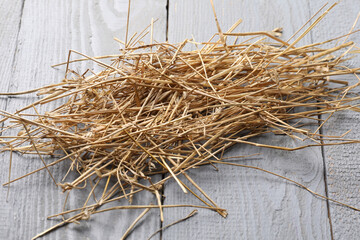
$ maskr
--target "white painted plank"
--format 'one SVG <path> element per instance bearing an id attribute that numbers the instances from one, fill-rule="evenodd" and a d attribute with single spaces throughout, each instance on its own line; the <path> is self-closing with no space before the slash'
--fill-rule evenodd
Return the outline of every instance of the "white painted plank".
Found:
<path id="1" fill-rule="evenodd" d="M 7 0 L 1 2 L 0 13 L 0 57 L 0 70 L 1 76 L 0 83 L 0 92 L 6 92 L 8 89 L 11 83 L 10 79 L 13 71 L 14 57 L 16 54 L 18 39 L 18 32 L 21 22 L 22 9 L 23 5 L 21 1 L 11 1 Z M 5 106 L 6 100 L 6 96 L 0 96 L 0 107 L 3 109 Z"/>
<path id="2" fill-rule="evenodd" d="M 17 45 L 14 36 L 17 32 L 1 33 L 1 46 L 0 53 L 4 53 L 7 47 L 16 45 L 17 49 L 12 76 L 4 79 L 1 87 L 11 84 L 8 91 L 22 91 L 61 81 L 63 77 L 65 67 L 61 67 L 55 70 L 49 66 L 66 60 L 69 49 L 74 49 L 92 56 L 97 55 L 118 54 L 119 44 L 112 40 L 114 36 L 124 40 L 127 11 L 127 0 L 118 1 L 82 0 L 73 1 L 69 0 L 59 1 L 38 0 L 36 1 L 25 1 Z M 9 201 L 5 202 L 7 188 L 1 187 L 1 239 L 29 239 L 49 227 L 59 222 L 54 220 L 46 220 L 46 216 L 60 212 L 65 195 L 59 189 L 55 187 L 46 171 L 33 175 L 11 185 Z M 46 235 L 43 239 L 119 239 L 132 222 L 142 210 L 111 212 L 96 215 L 87 222 L 83 222 L 78 226 L 70 225 Z M 140 32 L 151 22 L 151 18 L 159 18 L 154 33 L 155 38 L 161 41 L 165 40 L 166 26 L 166 0 L 148 1 L 132 0 L 130 36 L 135 31 Z M 14 154 L 12 177 L 18 177 L 43 165 L 38 158 L 27 158 Z M 131 235 L 129 239 L 143 239 L 159 228 L 159 221 L 158 212 L 152 211 L 146 217 L 144 223 Z M 1 30 L 9 28 L 8 24 L 12 24 L 14 28 L 18 27 L 20 7 L 11 1 L 7 1 L 8 5 L 2 4 L 0 8 L 5 15 L 14 14 L 14 19 L 0 22 Z M 11 98 L 8 102 L 7 111 L 12 112 L 37 99 L 34 95 L 25 97 Z M 0 179 L 2 183 L 7 181 L 8 163 L 8 153 L 3 158 L 0 168 Z M 58 181 L 63 177 L 68 165 L 64 164 L 50 169 Z M 80 207 L 84 200 L 81 193 L 70 197 L 70 208 Z M 76 70 L 83 72 L 93 64 L 78 64 L 71 67 Z M 135 201 L 148 204 L 154 197 L 146 195 Z M 8 67 L 9 63 L 1 60 L 1 68 Z M 9 50 L 9 58 L 14 56 L 14 50 Z M 39 108 L 42 112 L 54 106 Z"/>
<path id="3" fill-rule="evenodd" d="M 208 210 L 200 210 L 198 215 L 163 232 L 164 239 L 330 239 L 330 234 L 326 201 L 319 200 L 307 192 L 295 186 L 277 178 L 255 170 L 226 166 L 219 166 L 220 172 L 213 171 L 211 166 L 190 171 L 190 175 L 219 206 L 228 210 L 229 216 L 225 219 L 216 213 Z M 214 1 L 221 27 L 224 32 L 239 18 L 243 18 L 243 23 L 239 26 L 238 31 L 267 31 L 279 27 L 284 27 L 284 34 L 283 39 L 287 39 L 311 17 L 307 1 L 264 1 L 248 1 Z M 226 156 L 246 155 L 253 153 L 261 153 L 257 160 L 239 160 L 238 162 L 263 168 L 286 176 L 302 183 L 321 194 L 325 194 L 325 186 L 323 174 L 323 163 L 320 147 L 293 152 L 287 152 L 257 148 L 238 144 L 228 151 Z M 169 11 L 169 41 L 181 41 L 194 35 L 196 41 L 204 41 L 217 31 L 210 3 L 206 0 L 202 1 L 178 0 L 170 2 Z M 165 186 L 165 204 L 182 204 L 187 203 L 202 204 L 189 194 L 184 195 L 174 181 Z M 253 140 L 263 143 L 293 147 L 303 144 L 289 139 L 283 136 L 267 136 Z M 165 225 L 184 217 L 190 213 L 190 209 L 177 208 L 165 210 Z M 310 36 L 306 36 L 301 43 L 310 43 Z"/>
<path id="4" fill-rule="evenodd" d="M 16 51 L 18 31 L 22 12 L 22 1 L 14 1 L 8 0 L 1 2 L 0 13 L 0 61 L 0 72 L 1 76 L 0 83 L 0 92 L 7 92 L 10 84 L 11 75 L 13 70 L 13 62 Z M 10 222 L 8 221 L 8 217 L 11 213 L 11 209 L 8 202 L 6 202 L 6 196 L 7 192 L 6 189 L 1 187 L 0 190 L 0 239 L 5 239 L 9 235 L 10 227 Z M 7 176 L 5 168 L 1 168 L 0 181 L 5 183 Z M 4 109 L 7 101 L 6 97 L 2 96 L 0 99 L 0 108 Z M 4 154 L 0 154 L 0 165 L 5 166 L 7 165 L 7 161 L 3 158 Z"/>
<path id="5" fill-rule="evenodd" d="M 360 173 L 359 144 L 352 144 L 350 145 L 329 146 L 324 148 L 327 171 L 327 178 L 329 197 L 342 201 L 360 209 Z M 314 41 L 320 41 L 343 35 L 349 32 L 360 10 L 360 5 L 358 0 L 344 0 L 337 5 L 321 23 L 316 27 L 312 33 Z M 360 235 L 358 228 L 360 225 L 360 213 L 334 204 L 330 204 L 330 211 L 333 229 L 334 239 L 359 239 Z M 360 114 L 355 112 L 347 111 L 334 114 L 333 118 L 325 125 L 323 133 L 327 135 L 340 135 L 351 129 L 351 132 L 345 137 L 351 139 L 360 139 Z M 347 66 L 356 67 L 360 67 L 360 56 L 355 57 L 346 63 Z M 328 1 L 310 1 L 312 11 L 316 10 L 321 5 Z M 360 35 L 359 33 L 349 37 L 348 41 L 353 41 L 360 44 Z M 351 80 L 353 84 L 357 82 L 354 76 L 346 76 L 339 79 Z M 358 23 L 354 29 L 359 29 L 360 23 Z M 359 93 L 359 89 L 354 91 Z"/>

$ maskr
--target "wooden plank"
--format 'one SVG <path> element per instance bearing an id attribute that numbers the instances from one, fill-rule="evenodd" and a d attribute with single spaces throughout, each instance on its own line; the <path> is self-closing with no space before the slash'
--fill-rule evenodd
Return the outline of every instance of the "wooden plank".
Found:
<path id="1" fill-rule="evenodd" d="M 329 197 L 342 201 L 360 209 L 360 177 L 359 144 L 352 144 L 350 145 L 328 146 L 324 148 L 324 155 L 326 162 L 326 171 Z M 320 41 L 342 35 L 349 32 L 359 12 L 359 2 L 355 0 L 346 0 L 338 4 L 320 24 L 316 27 L 312 33 L 312 37 L 314 41 Z M 334 239 L 360 239 L 360 234 L 357 229 L 360 224 L 360 213 L 334 204 L 330 204 L 330 213 L 332 221 L 332 227 Z M 359 139 L 360 133 L 360 114 L 355 112 L 346 111 L 333 114 L 333 116 L 324 127 L 323 132 L 326 135 L 340 135 L 351 129 L 351 132 L 345 137 L 351 139 Z M 360 56 L 357 56 L 344 64 L 347 66 L 356 67 L 360 67 Z M 311 11 L 314 11 L 327 1 L 310 1 Z M 349 37 L 348 41 L 353 41 L 360 44 L 360 34 L 355 34 Z M 353 84 L 359 81 L 353 76 L 346 76 L 339 79 L 343 79 L 350 80 Z M 359 29 L 360 23 L 358 23 L 354 29 Z M 359 92 L 359 90 L 354 91 Z"/>
<path id="2" fill-rule="evenodd" d="M 1 77 L 0 92 L 6 92 L 11 84 L 10 78 L 13 71 L 14 59 L 16 55 L 17 46 L 18 42 L 18 33 L 21 22 L 22 9 L 23 5 L 21 1 L 11 1 L 7 0 L 2 2 L 0 9 L 0 55 Z M 0 96 L 0 107 L 3 109 L 5 106 L 6 100 L 6 96 Z"/>
<path id="3" fill-rule="evenodd" d="M 45 85 L 58 82 L 63 78 L 65 67 L 51 69 L 50 65 L 67 60 L 68 49 L 74 49 L 92 56 L 97 55 L 118 54 L 119 44 L 112 40 L 114 36 L 124 40 L 125 34 L 127 11 L 127 0 L 119 1 L 55 1 L 39 0 L 37 1 L 25 1 L 21 22 L 21 28 L 16 30 L 20 20 L 21 3 L 16 5 L 14 0 L 0 6 L 1 14 L 0 19 L 4 20 L 9 15 L 14 17 L 0 23 L 1 28 L 9 32 L 1 32 L 1 44 L 0 53 L 2 54 L 8 49 L 10 58 L 15 58 L 13 63 L 14 69 L 10 76 L 2 80 L 2 90 L 19 91 L 31 89 Z M 5 202 L 7 188 L 1 188 L 1 214 L 0 233 L 1 239 L 29 239 L 51 226 L 57 224 L 60 220 L 45 220 L 49 215 L 61 212 L 64 196 L 59 188 L 55 187 L 47 172 L 43 171 L 28 177 L 11 185 L 9 200 Z M 135 218 L 143 211 L 141 210 L 102 213 L 79 225 L 70 225 L 46 235 L 43 239 L 119 239 Z M 166 0 L 160 0 L 153 2 L 144 2 L 140 0 L 132 0 L 132 7 L 129 34 L 142 31 L 151 22 L 151 18 L 160 19 L 155 26 L 154 37 L 160 41 L 165 40 L 166 26 Z M 37 157 L 29 158 L 14 154 L 12 178 L 18 177 L 42 166 L 41 162 Z M 159 228 L 158 212 L 152 211 L 141 221 L 143 226 L 132 234 L 129 239 L 143 239 Z M 37 99 L 34 95 L 9 99 L 6 110 L 12 112 Z M 79 192 L 70 197 L 68 208 L 80 207 L 84 200 L 83 193 Z M 0 169 L 0 182 L 7 182 L 8 163 L 9 155 L 5 154 Z M 59 180 L 63 177 L 69 165 L 68 163 L 51 168 L 54 177 Z M 73 69 L 83 72 L 94 65 L 83 63 L 72 65 Z M 146 195 L 134 202 L 147 204 L 151 201 L 155 202 L 153 195 Z M 10 66 L 9 61 L 1 60 L 1 68 Z M 39 107 L 39 111 L 45 111 L 55 106 Z M 14 27 L 14 32 L 9 31 L 8 23 Z M 14 39 L 18 33 L 18 42 Z M 10 88 L 3 87 L 11 83 Z M 17 51 L 14 55 L 14 45 Z"/>
<path id="4" fill-rule="evenodd" d="M 163 232 L 163 239 L 313 239 L 330 239 L 330 234 L 326 201 L 320 200 L 303 190 L 278 178 L 250 169 L 226 166 L 218 166 L 219 172 L 214 171 L 210 165 L 206 167 L 192 170 L 188 173 L 192 178 L 219 206 L 228 210 L 229 216 L 225 219 L 216 213 L 208 210 L 200 210 L 198 215 Z M 271 1 L 248 1 L 214 1 L 222 31 L 226 31 L 240 16 L 244 20 L 237 30 L 242 31 L 267 31 L 279 27 L 284 27 L 284 34 L 282 38 L 286 40 L 311 17 L 307 1 Z M 323 161 L 320 147 L 291 152 L 263 149 L 242 145 L 237 145 L 228 151 L 225 156 L 233 156 L 260 153 L 255 160 L 237 160 L 237 162 L 267 169 L 298 181 L 321 194 L 325 194 L 325 188 L 323 172 Z M 179 42 L 194 35 L 196 41 L 206 41 L 213 33 L 217 31 L 210 3 L 206 1 L 177 0 L 170 2 L 169 11 L 169 42 Z M 190 194 L 185 195 L 173 180 L 165 186 L 165 204 L 202 204 Z M 285 137 L 269 135 L 252 140 L 258 142 L 293 147 L 303 144 Z M 191 209 L 178 208 L 174 209 L 166 209 L 164 226 L 182 218 L 191 212 Z M 311 38 L 308 34 L 301 43 L 311 43 Z"/>
<path id="5" fill-rule="evenodd" d="M 0 57 L 0 69 L 1 73 L 0 88 L 0 92 L 7 92 L 11 81 L 10 81 L 13 69 L 14 58 L 16 54 L 16 47 L 18 42 L 17 38 L 21 20 L 22 10 L 22 1 L 15 1 L 7 0 L 2 2 L 0 9 Z M 0 239 L 5 239 L 9 234 L 11 225 L 8 218 L 11 214 L 10 204 L 6 201 L 7 189 L 1 187 L 0 190 Z M 0 178 L 1 184 L 7 180 L 7 172 L 5 169 L 5 162 L 3 159 L 1 170 Z M 7 97 L 2 96 L 0 99 L 0 108 L 4 109 L 7 102 Z M 0 158 L 4 159 L 4 154 L 0 154 Z"/>

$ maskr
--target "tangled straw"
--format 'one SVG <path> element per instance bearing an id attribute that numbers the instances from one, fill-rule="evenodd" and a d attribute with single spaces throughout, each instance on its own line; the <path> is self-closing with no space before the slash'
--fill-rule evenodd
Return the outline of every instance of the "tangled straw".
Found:
<path id="1" fill-rule="evenodd" d="M 338 137 L 321 135 L 318 130 L 327 121 L 317 117 L 322 114 L 328 114 L 347 109 L 358 111 L 357 107 L 349 104 L 360 97 L 348 97 L 349 91 L 358 85 L 348 86 L 347 81 L 335 80 L 333 76 L 359 73 L 359 68 L 352 69 L 341 65 L 346 55 L 354 46 L 354 42 L 346 42 L 332 48 L 321 48 L 323 44 L 334 40 L 297 47 L 278 38 L 279 29 L 269 32 L 231 33 L 241 22 L 237 21 L 225 34 L 220 31 L 205 43 L 198 43 L 193 40 L 186 40 L 179 44 L 159 43 L 144 45 L 140 40 L 146 35 L 146 31 L 131 39 L 119 55 L 93 58 L 72 50 L 85 58 L 67 62 L 66 78 L 61 82 L 30 91 L 12 94 L 23 94 L 36 91 L 44 97 L 12 114 L 1 110 L 2 121 L 12 120 L 3 130 L 14 129 L 18 131 L 18 136 L 1 136 L 2 151 L 18 152 L 22 154 L 37 154 L 45 166 L 24 176 L 46 169 L 55 183 L 65 191 L 81 188 L 88 183 L 91 191 L 82 208 L 65 211 L 52 217 L 74 214 L 36 237 L 40 236 L 64 224 L 87 219 L 92 214 L 114 209 L 145 208 L 143 215 L 151 208 L 159 208 L 163 219 L 162 208 L 167 207 L 178 207 L 190 205 L 162 205 L 160 191 L 167 180 L 174 179 L 183 191 L 192 193 L 206 205 L 200 207 L 211 209 L 226 217 L 226 210 L 218 207 L 204 191 L 186 174 L 186 170 L 205 164 L 220 163 L 225 150 L 237 143 L 249 144 L 262 147 L 281 149 L 290 151 L 311 146 L 351 143 L 357 141 Z M 252 137 L 271 132 L 302 140 L 312 140 L 313 144 L 292 148 L 254 143 Z M 134 195 L 144 190 L 154 193 L 159 204 L 142 206 L 121 206 L 99 210 L 106 203 L 125 198 L 131 202 Z M 78 177 L 71 182 L 62 181 L 58 182 L 52 177 L 50 167 L 66 160 L 72 162 L 69 171 L 78 172 Z M 81 75 L 69 69 L 70 62 L 91 60 L 103 68 L 101 72 Z M 60 99 L 66 101 L 51 111 L 40 114 L 37 110 L 37 106 L 48 104 Z M 106 181 L 102 195 L 93 205 L 88 202 L 101 180 Z M 205 200 L 177 177 L 182 174 L 204 195 Z M 319 128 L 311 132 L 302 121 L 322 122 Z M 59 152 L 65 154 L 60 158 L 48 164 L 42 156 L 49 155 L 57 156 Z M 160 173 L 168 173 L 161 181 L 154 181 L 153 176 Z M 102 63 L 102 58 L 111 58 L 111 64 Z M 33 114 L 25 113 L 29 109 L 35 110 Z M 10 184 L 21 177 L 4 184 Z"/>

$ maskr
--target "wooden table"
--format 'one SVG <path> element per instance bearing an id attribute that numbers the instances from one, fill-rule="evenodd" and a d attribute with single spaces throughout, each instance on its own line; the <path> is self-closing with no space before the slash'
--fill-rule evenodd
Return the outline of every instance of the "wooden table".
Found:
<path id="1" fill-rule="evenodd" d="M 226 219 L 209 210 L 199 210 L 197 215 L 158 234 L 152 239 L 262 239 L 332 239 L 359 239 L 360 213 L 320 199 L 289 182 L 251 169 L 227 166 L 218 166 L 218 172 L 209 166 L 189 171 L 190 175 L 213 199 L 221 207 L 227 209 L 229 214 Z M 49 66 L 66 60 L 69 48 L 93 56 L 118 53 L 119 45 L 112 37 L 125 38 L 127 7 L 127 0 L 61 0 L 2 0 L 0 4 L 0 69 L 1 77 L 0 92 L 11 92 L 31 89 L 60 81 L 64 75 L 65 67 L 51 68 Z M 227 152 L 227 156 L 245 155 L 259 153 L 256 157 L 238 160 L 242 163 L 267 169 L 301 182 L 314 191 L 360 208 L 360 177 L 359 144 L 326 147 L 317 147 L 291 152 L 286 152 L 239 145 Z M 57 220 L 45 220 L 47 216 L 61 211 L 65 195 L 51 181 L 46 171 L 42 171 L 12 184 L 9 196 L 6 201 L 7 187 L 0 187 L 0 239 L 28 239 L 58 222 Z M 139 32 L 151 22 L 151 18 L 159 18 L 155 25 L 154 38 L 160 41 L 178 42 L 193 36 L 196 41 L 205 41 L 217 30 L 209 0 L 174 0 L 132 0 L 129 33 Z M 239 17 L 244 20 L 237 30 L 245 32 L 271 30 L 277 27 L 284 27 L 284 41 L 304 24 L 326 1 L 294 0 L 214 0 L 221 28 L 226 31 Z M 119 239 L 128 227 L 142 210 L 108 212 L 94 216 L 89 221 L 68 225 L 47 235 L 42 239 Z M 359 0 L 344 0 L 298 44 L 317 42 L 348 33 L 360 9 Z M 158 209 L 153 209 L 139 224 L 128 239 L 146 239 L 159 228 L 186 216 L 194 209 L 188 208 L 165 209 L 165 221 L 161 225 Z M 339 135 L 352 128 L 347 138 L 360 138 L 360 113 L 342 112 L 335 115 L 322 130 L 322 134 Z M 199 204 L 197 200 L 181 191 L 174 181 L 170 181 L 164 188 L 165 199 L 164 204 Z M 13 154 L 12 179 L 42 166 L 39 158 L 27 158 Z M 0 108 L 12 112 L 36 99 L 35 95 L 16 97 L 0 97 Z M 294 147 L 303 144 L 285 137 L 272 135 L 257 140 L 262 142 Z M 0 182 L 5 183 L 8 179 L 9 153 L 1 153 Z M 70 197 L 68 208 L 78 207 L 83 194 L 79 191 Z M 59 181 L 64 173 L 64 165 L 51 168 L 55 177 Z M 134 201 L 138 203 L 156 202 L 151 194 Z M 81 71 L 94 65 L 82 63 L 72 67 Z M 360 57 L 348 61 L 351 66 L 360 66 Z M 360 34 L 355 34 L 349 38 L 360 43 Z"/>

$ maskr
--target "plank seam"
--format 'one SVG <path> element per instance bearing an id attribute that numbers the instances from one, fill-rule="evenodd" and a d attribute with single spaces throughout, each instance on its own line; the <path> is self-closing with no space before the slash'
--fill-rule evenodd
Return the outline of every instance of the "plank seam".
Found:
<path id="1" fill-rule="evenodd" d="M 328 186 L 327 176 L 327 172 L 325 156 L 325 150 L 323 145 L 321 146 L 320 146 L 323 164 L 323 175 L 324 179 L 325 195 L 328 198 L 329 198 Z M 334 240 L 333 230 L 332 223 L 331 215 L 330 204 L 329 200 L 327 199 L 326 200 L 327 211 L 329 222 L 329 224 L 331 239 Z M 307 2 L 307 3 L 309 11 L 309 16 L 312 16 L 311 8 L 309 0 Z M 309 31 L 311 43 L 314 43 L 313 34 L 311 30 L 310 33 Z M 318 124 L 320 127 L 321 123 L 321 115 L 318 115 Z M 323 132 L 323 130 L 322 126 L 319 130 L 319 132 L 322 136 Z M 323 138 L 324 137 L 320 136 L 320 143 L 323 144 Z"/>
<path id="2" fill-rule="evenodd" d="M 168 41 L 168 34 L 169 20 L 169 0 L 167 0 L 166 7 L 166 41 Z"/>
<path id="3" fill-rule="evenodd" d="M 164 205 L 165 199 L 164 195 L 165 191 L 165 185 L 164 183 L 160 191 L 161 201 L 161 205 Z M 162 230 L 158 233 L 160 234 L 159 239 L 162 240 L 163 236 L 163 223 L 160 218 L 160 228 Z M 161 176 L 162 180 L 163 179 L 167 176 L 166 175 L 164 172 Z"/>
<path id="4" fill-rule="evenodd" d="M 166 43 L 168 40 L 168 36 L 169 18 L 169 0 L 167 0 L 166 3 L 166 30 L 165 35 Z M 165 188 L 165 184 L 163 184 L 163 185 L 160 192 L 161 196 L 161 205 L 164 205 L 165 197 L 164 198 Z M 160 234 L 159 239 L 162 240 L 163 238 L 163 223 L 160 218 L 160 228 L 161 230 L 159 234 Z M 161 176 L 162 179 L 164 179 L 166 174 L 163 173 Z"/>
<path id="5" fill-rule="evenodd" d="M 325 196 L 328 198 L 329 198 L 328 184 L 327 177 L 327 172 L 325 156 L 325 150 L 323 144 L 321 147 L 321 151 L 323 162 L 323 171 L 325 187 Z M 334 239 L 332 223 L 331 214 L 330 204 L 328 199 L 326 201 L 327 203 L 327 208 L 329 223 L 330 231 L 332 240 Z M 322 136 L 323 134 L 323 128 L 322 126 L 319 130 L 319 132 Z M 320 120 L 322 119 L 321 116 L 321 115 L 318 116 L 319 120 L 318 122 L 319 126 L 321 124 Z M 323 143 L 323 138 L 324 137 L 320 136 L 320 141 L 322 145 Z"/>

